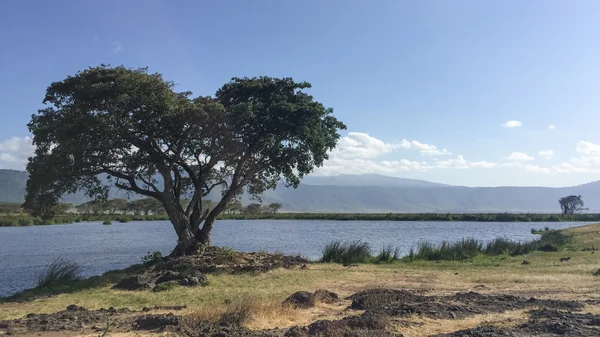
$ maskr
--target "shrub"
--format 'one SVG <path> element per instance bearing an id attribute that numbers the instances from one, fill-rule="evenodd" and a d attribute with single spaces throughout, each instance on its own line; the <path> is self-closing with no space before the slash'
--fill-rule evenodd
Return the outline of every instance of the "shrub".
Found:
<path id="1" fill-rule="evenodd" d="M 78 264 L 70 260 L 60 257 L 49 264 L 46 267 L 40 275 L 39 274 L 37 288 L 50 288 L 69 282 L 80 280 L 81 268 Z"/>
<path id="2" fill-rule="evenodd" d="M 163 256 L 161 252 L 160 251 L 156 251 L 152 253 L 148 252 L 148 254 L 142 257 L 142 264 L 149 266 L 154 265 L 162 261 L 163 260 Z"/>
<path id="3" fill-rule="evenodd" d="M 110 220 L 105 220 L 103 223 L 103 225 L 112 225 L 112 221 Z"/>
<path id="4" fill-rule="evenodd" d="M 371 258 L 371 251 L 368 243 L 359 241 L 347 242 L 343 243 L 336 241 L 331 242 L 324 247 L 321 260 L 319 261 L 326 263 L 330 262 L 347 264 L 358 263 L 367 263 Z"/>

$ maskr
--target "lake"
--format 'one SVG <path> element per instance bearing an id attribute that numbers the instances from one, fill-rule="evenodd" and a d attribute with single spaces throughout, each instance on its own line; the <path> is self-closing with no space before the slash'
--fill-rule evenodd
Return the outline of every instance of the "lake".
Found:
<path id="1" fill-rule="evenodd" d="M 212 244 L 219 246 L 226 246 L 239 251 L 267 251 L 302 255 L 311 259 L 318 259 L 324 245 L 333 240 L 362 240 L 369 243 L 375 252 L 389 244 L 399 247 L 404 254 L 419 241 L 428 241 L 438 243 L 444 240 L 457 240 L 466 236 L 488 241 L 499 236 L 519 240 L 531 240 L 539 237 L 530 233 L 531 228 L 544 228 L 559 229 L 584 225 L 585 223 L 542 223 L 526 222 L 522 223 L 430 222 L 366 221 L 247 220 L 222 220 L 216 222 L 212 235 Z M 14 227 L 0 227 L 0 296 L 7 296 L 23 289 L 34 287 L 38 276 L 45 266 L 59 256 L 65 257 L 82 264 L 85 277 L 101 274 L 109 270 L 119 269 L 141 262 L 141 257 L 149 252 L 160 250 L 164 254 L 168 254 L 176 245 L 176 236 L 171 224 L 166 221 L 116 223 L 109 226 L 103 225 L 99 222 L 80 223 L 65 225 Z"/>

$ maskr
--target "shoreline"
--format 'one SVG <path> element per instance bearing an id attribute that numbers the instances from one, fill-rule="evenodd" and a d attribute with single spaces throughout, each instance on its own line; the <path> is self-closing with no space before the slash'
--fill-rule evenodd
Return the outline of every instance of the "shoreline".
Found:
<path id="1" fill-rule="evenodd" d="M 600 213 L 575 214 L 567 215 L 552 213 L 260 213 L 258 214 L 222 214 L 216 220 L 316 220 L 339 221 L 400 221 L 413 222 L 420 221 L 443 222 L 564 222 L 600 222 Z M 0 215 L 0 227 L 14 227 L 61 224 L 68 224 L 82 222 L 105 221 L 126 223 L 132 221 L 168 221 L 168 217 L 164 215 L 126 215 L 122 214 L 82 215 L 78 214 L 58 215 L 52 219 L 44 220 L 26 215 Z"/>
<path id="2" fill-rule="evenodd" d="M 291 268 L 277 268 L 264 272 L 218 272 L 206 274 L 205 285 L 190 286 L 181 284 L 154 290 L 124 290 L 113 287 L 125 277 L 142 271 L 139 265 L 86 280 L 72 287 L 57 288 L 56 293 L 17 299 L 1 298 L 0 303 L 0 321 L 7 331 L 33 336 L 60 333 L 70 337 L 91 335 L 111 322 L 117 322 L 109 331 L 120 336 L 132 336 L 143 332 L 145 336 L 162 336 L 166 329 L 187 337 L 199 331 L 195 325 L 186 333 L 187 324 L 196 324 L 211 331 L 222 326 L 224 319 L 236 314 L 244 314 L 234 325 L 228 325 L 228 336 L 318 336 L 305 333 L 321 327 L 324 332 L 354 332 L 357 326 L 364 330 L 357 331 L 379 336 L 402 334 L 407 337 L 434 336 L 456 336 L 493 330 L 498 335 L 527 335 L 536 329 L 552 328 L 555 321 L 574 327 L 588 335 L 594 335 L 596 326 L 586 322 L 600 317 L 596 252 L 586 247 L 598 246 L 600 225 L 596 224 L 563 230 L 574 241 L 556 252 L 537 251 L 519 255 L 478 256 L 464 261 L 417 261 L 406 263 L 344 265 L 333 263 L 309 263 Z M 215 263 L 236 256 L 253 266 L 257 266 L 254 255 L 237 253 L 221 248 L 214 248 Z M 317 294 L 333 294 L 331 303 L 320 299 L 301 308 L 282 305 L 291 299 L 315 298 Z M 144 330 L 141 325 L 150 319 L 156 324 Z M 233 258 L 232 265 L 244 268 Z M 323 320 L 332 321 L 331 325 L 324 325 Z M 85 320 L 95 324 L 78 324 Z"/>

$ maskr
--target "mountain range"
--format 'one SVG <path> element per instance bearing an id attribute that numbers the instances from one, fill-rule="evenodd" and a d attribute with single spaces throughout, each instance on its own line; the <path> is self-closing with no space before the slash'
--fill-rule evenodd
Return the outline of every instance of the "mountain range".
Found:
<path id="1" fill-rule="evenodd" d="M 474 187 L 454 186 L 419 180 L 399 178 L 370 174 L 368 175 L 343 175 L 331 177 L 306 177 L 297 189 L 290 188 L 280 185 L 274 190 L 265 192 L 262 196 L 263 203 L 278 202 L 282 204 L 282 211 L 295 212 L 343 212 L 352 213 L 387 212 L 402 213 L 424 212 L 439 213 L 498 212 L 556 213 L 560 211 L 558 198 L 573 194 L 582 196 L 590 212 L 600 212 L 600 181 L 572 187 L 553 188 L 549 187 Z M 28 172 L 11 170 L 0 170 L 0 201 L 9 202 L 23 202 Z M 88 201 L 82 193 L 66 196 L 64 201 L 76 204 Z M 112 197 L 127 197 L 122 191 L 114 191 Z M 244 205 L 253 201 L 246 195 L 241 198 Z M 208 199 L 218 200 L 220 192 L 216 191 Z"/>

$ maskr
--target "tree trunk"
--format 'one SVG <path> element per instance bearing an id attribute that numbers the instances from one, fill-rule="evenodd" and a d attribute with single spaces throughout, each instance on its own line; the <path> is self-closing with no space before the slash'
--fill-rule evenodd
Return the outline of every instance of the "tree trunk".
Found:
<path id="1" fill-rule="evenodd" d="M 169 207 L 168 212 L 169 220 L 170 220 L 178 236 L 178 242 L 176 248 L 171 252 L 170 256 L 180 256 L 189 255 L 194 253 L 199 249 L 199 245 L 195 237 L 190 224 L 189 220 L 182 211 L 180 211 Z"/>

